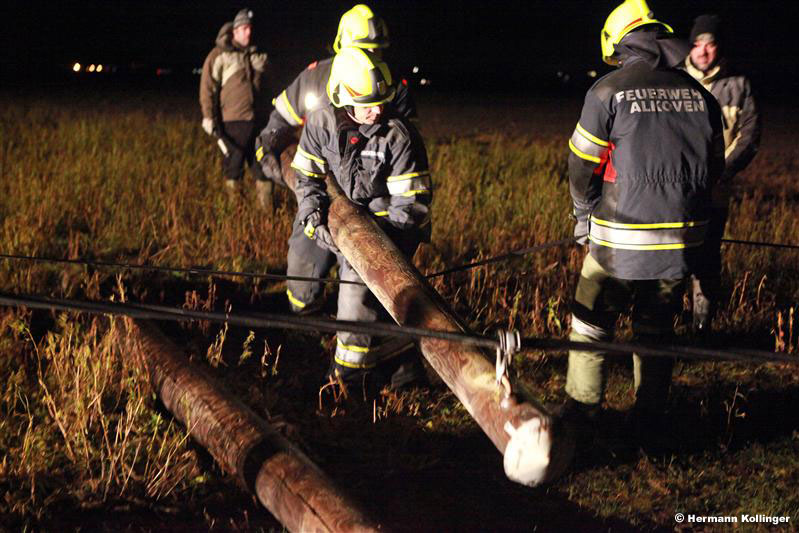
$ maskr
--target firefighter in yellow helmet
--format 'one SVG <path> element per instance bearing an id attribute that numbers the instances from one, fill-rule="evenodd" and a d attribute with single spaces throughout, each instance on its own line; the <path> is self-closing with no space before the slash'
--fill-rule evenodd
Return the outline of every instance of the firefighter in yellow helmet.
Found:
<path id="1" fill-rule="evenodd" d="M 673 336 L 673 317 L 681 309 L 685 278 L 700 262 L 710 214 L 710 193 L 724 169 L 724 150 L 720 110 L 714 98 L 686 73 L 675 68 L 687 54 L 686 44 L 673 38 L 671 27 L 657 20 L 644 0 L 627 0 L 612 11 L 601 32 L 602 59 L 619 68 L 598 80 L 587 92 L 581 115 L 568 144 L 570 189 L 576 221 L 575 236 L 590 243 L 580 276 L 572 309 L 571 340 L 591 343 L 612 340 L 618 316 L 633 304 L 632 326 L 635 339 L 645 343 L 658 343 Z M 564 413 L 591 429 L 596 424 L 605 389 L 604 354 L 589 350 L 570 350 Z M 635 406 L 632 417 L 639 437 L 646 440 L 657 429 L 666 405 L 673 361 L 665 358 L 634 358 Z"/>
<path id="2" fill-rule="evenodd" d="M 274 109 L 270 116 L 268 124 L 261 132 L 256 142 L 256 156 L 265 175 L 276 183 L 283 184 L 279 163 L 279 155 L 287 145 L 296 139 L 296 129 L 302 127 L 308 114 L 327 103 L 325 88 L 329 80 L 333 58 L 325 59 L 313 62 L 295 78 L 293 82 L 274 99 Z M 383 49 L 389 47 L 389 36 L 385 22 L 364 4 L 358 4 L 344 14 L 341 18 L 332 49 L 338 52 L 345 47 L 356 47 L 374 54 L 379 58 Z M 416 118 L 416 107 L 404 83 L 394 83 L 395 94 L 391 105 L 401 114 L 409 118 Z"/>
<path id="3" fill-rule="evenodd" d="M 324 182 L 326 175 L 331 174 L 349 199 L 370 211 L 385 232 L 408 257 L 412 257 L 420 242 L 428 242 L 430 237 L 430 207 L 432 187 L 425 146 L 415 126 L 389 106 L 396 90 L 390 72 L 385 63 L 360 48 L 342 48 L 334 58 L 326 91 L 326 102 L 308 115 L 292 166 L 296 170 L 298 208 L 289 245 L 287 273 L 292 276 L 318 276 L 338 260 L 341 280 L 361 282 L 360 277 L 339 252 L 326 225 L 329 201 Z M 408 347 L 408 342 L 379 344 L 369 335 L 340 331 L 330 372 L 347 380 L 360 379 L 366 375 L 379 376 L 386 368 L 384 359 Z M 374 322 L 384 310 L 365 285 L 341 284 L 339 288 L 337 319 Z M 301 313 L 320 298 L 320 287 L 316 283 L 289 281 L 287 293 L 293 310 Z"/>

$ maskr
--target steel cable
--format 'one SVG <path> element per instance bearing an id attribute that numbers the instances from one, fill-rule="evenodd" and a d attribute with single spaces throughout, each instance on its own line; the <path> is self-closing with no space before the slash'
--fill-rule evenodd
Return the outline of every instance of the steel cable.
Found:
<path id="1" fill-rule="evenodd" d="M 342 280 L 335 278 L 321 278 L 241 271 L 216 270 L 212 269 L 160 266 L 79 259 L 70 259 L 12 254 L 0 254 L 0 259 L 49 263 L 71 264 L 88 266 L 151 271 L 195 275 L 243 277 L 257 279 L 266 279 L 280 281 L 299 281 L 342 284 L 365 285 L 361 282 Z M 521 257 L 543 250 L 573 243 L 578 238 L 566 238 L 508 252 L 481 260 L 461 265 L 424 275 L 427 280 L 453 273 Z M 730 239 L 722 239 L 722 243 L 799 250 L 799 245 Z"/>
<path id="2" fill-rule="evenodd" d="M 461 332 L 431 330 L 386 323 L 349 321 L 264 313 L 246 315 L 192 310 L 159 305 L 55 299 L 29 295 L 16 295 L 0 293 L 0 305 L 17 307 L 96 314 L 128 316 L 132 318 L 171 321 L 197 321 L 202 320 L 258 329 L 277 328 L 315 332 L 349 331 L 361 334 L 409 337 L 418 340 L 430 338 L 463 343 L 495 350 L 500 347 L 499 339 Z M 522 338 L 520 347 L 527 350 L 557 351 L 568 349 L 590 350 L 618 354 L 636 353 L 641 356 L 668 357 L 696 360 L 721 360 L 756 363 L 773 362 L 798 364 L 799 358 L 777 353 L 759 350 L 709 349 L 675 345 L 659 346 L 629 343 L 596 342 L 592 343 L 572 341 L 564 339 Z"/>

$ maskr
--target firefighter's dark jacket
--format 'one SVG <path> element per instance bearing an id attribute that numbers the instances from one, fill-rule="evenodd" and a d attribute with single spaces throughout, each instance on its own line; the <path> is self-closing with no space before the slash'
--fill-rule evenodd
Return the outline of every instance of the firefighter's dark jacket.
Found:
<path id="1" fill-rule="evenodd" d="M 685 72 L 667 67 L 657 52 L 654 34 L 635 35 L 649 49 L 639 52 L 636 42 L 622 41 L 621 67 L 597 81 L 587 93 L 579 122 L 570 140 L 569 175 L 575 217 L 582 222 L 589 220 L 590 253 L 612 276 L 622 279 L 678 279 L 697 269 L 710 214 L 710 195 L 712 187 L 724 170 L 724 149 L 720 109 L 714 97 Z"/>
<path id="2" fill-rule="evenodd" d="M 331 72 L 333 57 L 313 62 L 300 73 L 285 90 L 281 92 L 274 101 L 275 110 L 292 126 L 304 125 L 305 119 L 310 112 L 328 103 L 326 87 Z M 395 85 L 395 95 L 392 101 L 392 105 L 398 114 L 412 120 L 417 116 L 416 106 L 405 84 L 400 82 Z"/>
<path id="3" fill-rule="evenodd" d="M 329 203 L 324 180 L 327 173 L 331 173 L 349 199 L 367 208 L 373 215 L 393 228 L 424 242 L 430 238 L 430 204 L 432 197 L 432 186 L 426 151 L 421 137 L 416 128 L 404 118 L 391 113 L 374 125 L 359 125 L 350 118 L 344 108 L 335 108 L 330 103 L 308 115 L 292 166 L 296 170 L 297 182 L 295 190 L 298 203 L 297 223 L 302 223 L 315 209 L 326 215 Z"/>

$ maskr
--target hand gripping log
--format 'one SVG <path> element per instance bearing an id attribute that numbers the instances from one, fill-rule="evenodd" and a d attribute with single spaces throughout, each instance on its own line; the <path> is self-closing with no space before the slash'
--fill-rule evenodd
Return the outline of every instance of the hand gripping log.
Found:
<path id="1" fill-rule="evenodd" d="M 242 487 L 256 495 L 258 499 L 290 532 L 373 532 L 381 530 L 341 492 L 316 465 L 279 433 L 240 401 L 223 391 L 210 376 L 188 363 L 177 347 L 149 322 L 126 320 L 133 350 L 139 357 L 150 378 L 154 391 L 169 411 L 186 426 L 192 437 L 208 450 L 223 470 L 235 476 Z"/>
<path id="2" fill-rule="evenodd" d="M 497 372 L 485 353 L 475 347 L 460 343 L 435 339 L 423 339 L 419 346 L 426 359 L 504 456 L 505 473 L 511 480 L 532 486 L 554 480 L 569 466 L 574 450 L 573 438 L 520 384 L 508 379 L 497 379 Z M 326 183 L 331 202 L 328 214 L 328 224 L 337 246 L 368 287 L 399 325 L 447 331 L 466 331 L 460 320 L 443 300 L 379 227 L 371 215 L 361 207 L 349 201 L 332 178 L 328 177 Z M 289 166 L 293 152 L 293 148 L 282 154 L 284 179 L 293 188 L 294 174 Z"/>

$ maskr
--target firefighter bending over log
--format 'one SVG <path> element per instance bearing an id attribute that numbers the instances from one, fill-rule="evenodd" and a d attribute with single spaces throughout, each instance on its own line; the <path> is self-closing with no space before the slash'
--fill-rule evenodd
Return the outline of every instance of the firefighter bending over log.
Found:
<path id="1" fill-rule="evenodd" d="M 338 260 L 341 280 L 361 281 L 359 276 L 338 250 L 326 225 L 329 201 L 324 178 L 331 174 L 350 200 L 366 208 L 402 252 L 411 258 L 420 242 L 429 242 L 431 232 L 430 207 L 432 188 L 426 151 L 420 134 L 408 120 L 397 113 L 391 104 L 396 90 L 388 66 L 374 55 L 353 47 L 342 49 L 334 58 L 326 91 L 329 100 L 308 114 L 292 166 L 296 171 L 296 193 L 298 208 L 289 243 L 287 275 L 318 277 Z M 394 386 L 403 385 L 400 381 L 417 379 L 423 370 L 416 354 L 409 366 L 393 371 L 388 369 L 388 358 L 408 348 L 408 341 L 403 339 L 378 344 L 372 336 L 340 331 L 329 376 L 352 382 L 367 380 L 369 384 L 379 386 L 390 380 Z M 341 320 L 375 322 L 384 310 L 365 285 L 341 284 L 339 288 L 337 318 Z M 293 312 L 304 313 L 318 307 L 323 288 L 317 283 L 289 281 L 287 293 Z"/>
<path id="2" fill-rule="evenodd" d="M 270 115 L 269 121 L 256 140 L 256 158 L 260 163 L 264 175 L 275 183 L 283 184 L 279 161 L 280 153 L 290 144 L 296 141 L 296 130 L 304 125 L 308 114 L 312 111 L 329 104 L 325 89 L 330 76 L 333 57 L 313 62 L 295 78 L 290 85 L 274 99 L 274 109 Z M 345 13 L 341 18 L 333 46 L 335 53 L 346 47 L 355 47 L 364 50 L 380 61 L 382 54 L 382 50 L 390 45 L 386 23 L 366 5 L 358 4 Z M 396 112 L 410 119 L 416 119 L 416 107 L 404 83 L 395 83 L 394 88 L 395 94 L 392 105 Z"/>
<path id="3" fill-rule="evenodd" d="M 569 175 L 576 225 L 575 236 L 587 235 L 590 247 L 582 268 L 573 306 L 571 340 L 584 342 L 611 341 L 618 316 L 633 304 L 632 325 L 635 338 L 642 343 L 659 343 L 673 336 L 674 315 L 681 310 L 685 278 L 696 269 L 701 257 L 711 214 L 711 190 L 724 171 L 724 143 L 720 109 L 714 97 L 678 66 L 686 56 L 688 48 L 672 38 L 672 28 L 654 18 L 645 0 L 626 0 L 609 15 L 601 34 L 602 60 L 620 68 L 598 80 L 587 93 L 581 115 L 569 143 Z M 566 386 L 568 399 L 562 413 L 585 430 L 583 444 L 588 444 L 598 423 L 605 387 L 604 354 L 595 351 L 570 350 Z M 674 360 L 663 358 L 641 358 L 634 355 L 635 404 L 631 419 L 640 444 L 658 432 L 668 394 Z"/>

